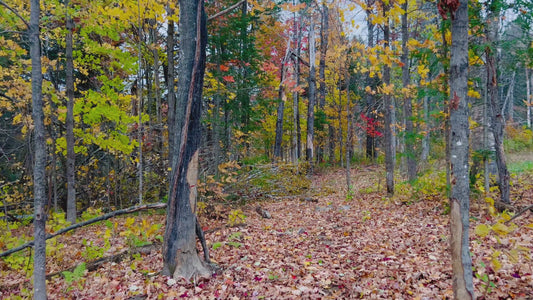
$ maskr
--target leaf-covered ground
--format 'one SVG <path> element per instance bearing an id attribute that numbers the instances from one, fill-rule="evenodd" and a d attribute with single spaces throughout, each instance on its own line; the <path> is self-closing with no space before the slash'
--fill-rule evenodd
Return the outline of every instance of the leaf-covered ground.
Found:
<path id="1" fill-rule="evenodd" d="M 47 282 L 50 299 L 278 299 L 452 299 L 450 256 L 448 252 L 449 215 L 442 213 L 446 211 L 446 201 L 437 199 L 387 200 L 376 184 L 377 169 L 365 168 L 351 171 L 355 192 L 352 197 L 347 197 L 344 170 L 320 175 L 313 178 L 312 189 L 316 202 L 304 197 L 282 198 L 258 204 L 272 215 L 271 219 L 262 218 L 255 210 L 258 203 L 241 208 L 247 217 L 244 226 L 226 227 L 226 220 L 203 220 L 212 259 L 222 268 L 222 272 L 209 279 L 200 279 L 187 282 L 157 275 L 163 264 L 160 248 L 145 254 L 136 254 L 118 263 L 105 263 L 101 267 L 67 283 L 63 276 L 55 276 Z M 492 234 L 482 237 L 473 234 L 475 226 L 481 223 L 494 224 L 498 218 L 488 214 L 484 200 L 473 200 L 471 217 L 471 250 L 473 254 L 476 293 L 479 299 L 533 299 L 533 265 L 527 257 L 533 248 L 533 230 L 528 226 L 533 216 L 529 211 L 514 221 L 519 228 L 500 238 Z M 106 225 L 101 224 L 78 230 L 57 240 L 68 245 L 48 259 L 48 273 L 60 271 L 81 263 L 87 255 L 83 239 L 93 242 L 93 246 L 105 245 Z M 2 271 L 0 298 L 9 298 L 15 295 L 28 296 L 31 290 L 24 273 L 11 271 L 5 263 L 0 263 Z M 110 255 L 127 249 L 125 238 L 118 233 L 128 228 L 127 218 L 119 218 L 110 238 L 110 246 L 105 255 Z M 163 224 L 165 216 L 144 214 L 136 218 L 136 224 L 148 228 L 150 224 Z M 518 200 L 525 205 L 533 202 L 533 191 L 526 187 Z M 493 265 L 494 258 L 502 265 L 499 269 Z M 521 250 L 512 252 L 518 245 Z"/>

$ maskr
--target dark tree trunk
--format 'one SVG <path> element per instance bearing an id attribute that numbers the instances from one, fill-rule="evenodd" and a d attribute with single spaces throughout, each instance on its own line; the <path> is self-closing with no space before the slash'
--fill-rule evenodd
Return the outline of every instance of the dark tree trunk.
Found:
<path id="1" fill-rule="evenodd" d="M 499 18 L 499 0 L 494 0 L 491 6 L 495 10 L 489 10 L 487 18 L 487 30 L 486 34 L 487 40 L 487 46 L 485 50 L 486 58 L 487 84 L 487 90 L 490 107 L 489 111 L 491 122 L 491 127 L 494 138 L 496 157 L 496 162 L 498 170 L 498 183 L 501 195 L 501 201 L 505 203 L 510 203 L 510 175 L 507 167 L 503 142 L 505 123 L 498 93 L 497 63 L 497 59 L 494 53 L 497 40 L 497 34 Z"/>
<path id="2" fill-rule="evenodd" d="M 175 87 L 175 78 L 174 65 L 175 67 L 174 58 L 174 29 L 175 25 L 173 21 L 169 19 L 168 23 L 167 34 L 167 98 L 168 112 L 167 119 L 168 137 L 169 151 L 168 158 L 170 162 L 170 165 L 172 165 L 172 153 L 174 153 L 174 145 L 175 143 L 173 134 L 171 134 L 172 128 L 175 128 L 175 110 L 176 106 Z M 168 9 L 168 14 L 173 15 L 175 11 Z"/>
<path id="3" fill-rule="evenodd" d="M 179 62 L 180 78 L 177 91 L 176 124 L 171 130 L 175 140 L 172 164 L 172 173 L 170 182 L 163 256 L 164 263 L 163 274 L 175 277 L 182 277 L 189 279 L 194 276 L 210 276 L 210 268 L 199 258 L 196 247 L 196 229 L 197 225 L 196 212 L 196 185 L 198 177 L 198 161 L 201 130 L 200 124 L 202 92 L 205 68 L 207 33 L 203 0 L 180 0 L 180 49 L 181 53 Z"/>
<path id="4" fill-rule="evenodd" d="M 469 195 L 470 191 L 469 182 L 469 113 L 467 93 L 468 57 L 468 0 L 460 0 L 458 9 L 452 14 L 452 38 L 450 68 L 450 138 L 451 170 L 451 195 L 450 199 L 451 235 L 450 244 L 452 257 L 453 287 L 455 299 L 475 299 L 472 278 L 472 263 L 469 250 Z"/>
<path id="5" fill-rule="evenodd" d="M 293 117 L 294 127 L 293 144 L 293 148 L 294 156 L 293 163 L 297 163 L 301 156 L 301 134 L 300 117 L 299 104 L 300 100 L 300 96 L 298 91 L 293 91 Z M 302 35 L 301 31 L 300 26 L 296 21 L 296 16 L 295 21 L 294 28 L 296 36 L 296 52 L 297 56 L 294 60 L 295 68 L 295 77 L 296 87 L 299 87 L 300 83 L 300 67 L 301 41 Z"/>
<path id="6" fill-rule="evenodd" d="M 307 124 L 306 152 L 306 159 L 312 167 L 313 164 L 314 150 L 314 111 L 316 100 L 316 68 L 315 64 L 316 54 L 315 42 L 314 25 L 312 19 L 311 22 L 309 32 L 309 58 L 310 68 L 308 80 L 309 89 L 308 96 Z"/>
<path id="7" fill-rule="evenodd" d="M 65 4 L 67 12 L 66 21 L 66 27 L 67 31 L 66 36 L 66 47 L 65 51 L 66 61 L 66 88 L 67 104 L 66 127 L 67 161 L 66 168 L 67 190 L 67 220 L 72 224 L 76 223 L 77 208 L 76 207 L 75 175 L 74 126 L 74 112 L 73 114 L 74 100 L 73 51 L 73 35 L 74 23 L 72 18 L 69 13 L 70 6 L 68 0 Z"/>
<path id="8" fill-rule="evenodd" d="M 404 102 L 405 137 L 405 154 L 407 158 L 407 174 L 408 180 L 412 181 L 416 178 L 417 166 L 414 149 L 415 139 L 414 129 L 412 115 L 412 105 L 410 96 L 405 95 Z M 402 6 L 404 12 L 401 17 L 402 27 L 402 51 L 401 60 L 403 64 L 402 67 L 402 83 L 404 88 L 408 88 L 410 81 L 409 51 L 407 45 L 409 38 L 407 13 L 408 3 L 406 0 Z"/>
<path id="9" fill-rule="evenodd" d="M 289 43 L 287 46 L 287 52 L 284 58 L 281 63 L 281 67 L 280 82 L 278 92 L 278 104 L 276 126 L 275 134 L 274 155 L 274 160 L 278 160 L 278 161 L 282 159 L 282 149 L 283 127 L 284 105 L 284 88 L 283 84 L 285 72 L 285 65 L 289 57 L 290 45 Z"/>
<path id="10" fill-rule="evenodd" d="M 39 30 L 40 18 L 40 0 L 31 0 L 30 22 L 28 30 L 30 43 L 30 54 L 32 69 L 31 73 L 32 99 L 32 114 L 34 126 L 33 134 L 34 136 L 34 167 L 33 171 L 34 207 L 34 269 L 33 273 L 34 293 L 34 299 L 47 299 L 46 282 L 46 239 L 45 226 L 47 217 L 45 208 L 46 202 L 46 180 L 45 176 L 46 160 L 46 147 L 42 92 L 42 82 L 41 59 Z"/>
<path id="11" fill-rule="evenodd" d="M 395 160 L 394 153 L 394 147 L 392 127 L 392 116 L 394 108 L 390 92 L 386 91 L 390 84 L 391 74 L 390 76 L 391 67 L 386 64 L 383 67 L 383 85 L 386 89 L 383 95 L 384 103 L 384 138 L 386 178 L 387 195 L 394 195 L 394 164 Z M 386 23 L 383 27 L 384 35 L 384 48 L 388 50 L 390 41 L 390 32 L 388 16 L 387 16 L 389 9 L 389 5 L 382 2 L 383 6 L 383 17 L 386 18 Z"/>
<path id="12" fill-rule="evenodd" d="M 377 153 L 375 150 L 375 145 L 376 143 L 374 133 L 366 129 L 366 157 L 373 160 L 377 157 Z M 365 97 L 366 99 L 366 117 L 375 120 L 377 119 L 374 95 L 371 93 L 366 93 Z M 366 10 L 367 19 L 368 37 L 368 48 L 372 48 L 374 45 L 374 25 L 371 20 L 372 11 L 370 8 Z M 370 76 L 370 72 L 367 72 L 366 81 L 366 85 L 370 87 L 374 91 L 376 87 L 376 79 L 371 77 Z M 369 0 L 366 4 L 370 7 L 374 2 L 373 0 Z"/>

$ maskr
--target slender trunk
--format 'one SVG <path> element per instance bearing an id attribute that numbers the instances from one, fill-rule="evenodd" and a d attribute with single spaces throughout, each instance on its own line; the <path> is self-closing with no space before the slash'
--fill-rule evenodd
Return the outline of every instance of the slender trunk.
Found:
<path id="1" fill-rule="evenodd" d="M 316 100 L 316 72 L 315 67 L 316 53 L 315 42 L 314 25 L 312 19 L 311 21 L 309 32 L 309 58 L 310 68 L 308 82 L 309 87 L 308 100 L 307 123 L 306 153 L 306 158 L 309 163 L 311 168 L 313 164 L 314 148 L 314 111 Z"/>
<path id="2" fill-rule="evenodd" d="M 405 95 L 404 102 L 405 138 L 405 146 L 407 161 L 407 176 L 410 181 L 414 180 L 416 178 L 417 164 L 415 158 L 414 146 L 416 142 L 412 116 L 412 105 L 410 96 Z M 404 88 L 408 89 L 410 84 L 409 55 L 407 44 L 409 38 L 407 8 L 408 10 L 408 1 L 406 1 L 401 5 L 404 12 L 401 17 L 402 29 L 402 51 L 401 60 L 403 64 L 402 67 L 402 83 Z"/>
<path id="3" fill-rule="evenodd" d="M 452 257 L 453 287 L 455 299 L 475 299 L 473 286 L 472 271 L 472 263 L 469 250 L 469 196 L 470 190 L 468 178 L 469 168 L 469 118 L 467 93 L 468 53 L 468 0 L 460 0 L 459 5 L 452 18 L 452 43 L 450 65 L 450 122 L 451 184 L 450 210 L 451 224 L 451 237 L 450 241 Z"/>
<path id="4" fill-rule="evenodd" d="M 171 159 L 173 155 L 172 154 L 174 151 L 174 137 L 171 133 L 172 129 L 175 125 L 175 108 L 176 104 L 175 93 L 174 84 L 175 86 L 174 57 L 174 22 L 171 20 L 168 21 L 167 36 L 167 96 L 168 114 L 167 118 L 168 138 L 169 151 L 168 156 L 171 165 L 173 165 Z M 174 11 L 169 9 L 168 13 L 170 16 L 174 15 Z"/>
<path id="5" fill-rule="evenodd" d="M 77 213 L 76 204 L 75 175 L 74 126 L 74 112 L 73 114 L 74 100 L 73 51 L 73 35 L 74 23 L 72 18 L 69 14 L 70 4 L 68 0 L 65 4 L 67 12 L 66 21 L 66 27 L 67 31 L 66 38 L 66 70 L 66 88 L 67 104 L 66 127 L 67 161 L 66 168 L 67 190 L 67 221 L 72 224 L 76 223 L 76 217 Z"/>
<path id="6" fill-rule="evenodd" d="M 154 59 L 153 67 L 154 71 L 154 91 L 156 103 L 156 113 L 157 131 L 159 132 L 161 124 L 162 124 L 161 107 L 160 85 L 159 72 L 159 51 L 157 46 L 158 42 L 158 32 L 157 27 L 155 24 L 152 30 L 152 41 L 153 49 L 152 51 Z M 157 138 L 159 141 L 160 139 L 158 136 Z"/>
<path id="7" fill-rule="evenodd" d="M 446 186 L 450 188 L 451 182 L 451 167 L 450 144 L 450 113 L 449 109 L 450 105 L 446 109 L 447 115 L 445 118 L 444 131 L 445 129 L 445 153 L 446 157 L 445 161 L 446 169 Z M 442 26 L 441 30 L 442 42 L 443 42 L 442 53 L 444 59 L 448 58 L 448 46 L 447 42 L 446 37 L 445 21 L 443 19 L 441 26 Z M 448 68 L 444 62 L 444 74 L 448 75 Z M 449 191 L 447 196 L 450 196 Z M 449 79 L 446 78 L 445 82 Z"/>
<path id="8" fill-rule="evenodd" d="M 376 142 L 374 132 L 368 131 L 369 124 L 366 124 L 367 129 L 366 132 L 366 157 L 371 159 L 373 161 L 377 157 L 377 153 L 375 150 L 375 146 Z M 377 117 L 375 103 L 375 99 L 373 94 L 369 92 L 365 93 L 366 103 L 366 117 L 370 120 L 375 121 Z M 367 17 L 368 39 L 367 43 L 369 49 L 374 47 L 374 25 L 371 19 L 372 14 L 372 10 L 368 9 L 366 12 Z M 369 72 L 367 72 L 366 77 L 366 85 L 368 86 L 374 91 L 376 87 L 376 79 L 371 77 Z M 374 2 L 369 0 L 367 4 L 370 5 Z"/>
<path id="9" fill-rule="evenodd" d="M 205 69 L 207 33 L 206 22 L 203 0 L 180 0 L 180 54 L 179 69 L 181 74 L 177 91 L 176 119 L 179 120 L 171 130 L 175 140 L 171 179 L 169 187 L 169 193 L 163 251 L 163 274 L 175 277 L 183 277 L 188 280 L 196 276 L 210 276 L 210 271 L 207 265 L 199 259 L 196 247 L 196 233 L 197 227 L 196 210 L 199 148 L 201 131 L 200 121 L 202 92 Z"/>
<path id="10" fill-rule="evenodd" d="M 45 234 L 46 214 L 45 210 L 46 198 L 46 180 L 45 176 L 46 162 L 46 149 L 44 119 L 42 91 L 42 82 L 41 59 L 39 30 L 40 18 L 40 0 L 31 0 L 30 21 L 28 31 L 30 43 L 30 53 L 32 70 L 31 73 L 32 98 L 32 115 L 34 126 L 34 168 L 33 172 L 34 208 L 34 266 L 33 277 L 34 299 L 47 299 L 46 284 L 46 239 Z"/>
<path id="11" fill-rule="evenodd" d="M 511 80 L 509 84 L 506 97 L 504 102 L 504 106 L 503 107 L 508 109 L 507 116 L 508 116 L 507 120 L 512 123 L 514 116 L 514 89 L 515 81 L 516 71 L 513 71 L 511 78 Z M 502 115 L 506 116 L 505 115 L 503 109 L 502 110 Z"/>
<path id="12" fill-rule="evenodd" d="M 138 146 L 138 155 L 139 153 L 138 162 L 138 201 L 139 205 L 143 203 L 143 137 L 142 110 L 142 98 L 143 88 L 142 81 L 143 81 L 141 72 L 142 68 L 142 54 L 141 50 L 142 32 L 143 25 L 142 27 L 141 15 L 140 2 L 137 2 L 138 14 L 138 36 L 139 40 L 138 45 L 138 73 L 137 80 L 138 84 L 137 89 L 137 102 L 138 124 L 137 132 Z"/>
<path id="13" fill-rule="evenodd" d="M 326 93 L 325 69 L 326 67 L 326 57 L 328 48 L 329 32 L 329 10 L 326 1 L 322 1 L 321 19 L 320 40 L 320 47 L 319 70 L 319 93 L 318 106 L 321 112 L 324 112 Z M 324 151 L 323 144 L 319 139 L 317 147 L 316 155 L 317 161 L 323 160 Z"/>
<path id="14" fill-rule="evenodd" d="M 352 114 L 351 109 L 351 99 L 350 90 L 351 78 L 349 68 L 350 70 L 350 65 L 348 62 L 348 66 L 346 70 L 347 92 L 346 110 L 347 118 L 346 144 L 345 147 L 346 173 L 347 193 L 350 194 L 351 192 L 351 169 L 350 165 L 351 155 L 350 156 L 351 151 L 349 150 L 352 146 L 351 117 Z"/>
<path id="15" fill-rule="evenodd" d="M 497 60 L 494 47 L 497 41 L 497 35 L 499 15 L 499 9 L 493 11 L 489 11 L 487 18 L 488 22 L 486 36 L 488 45 L 485 49 L 486 59 L 487 83 L 487 91 L 490 105 L 491 125 L 492 132 L 494 137 L 496 157 L 496 162 L 498 170 L 498 182 L 501 195 L 501 201 L 504 203 L 510 203 L 510 175 L 507 167 L 503 142 L 505 124 L 502 113 L 500 101 L 498 93 Z M 498 5 L 492 5 L 493 8 Z"/>
<path id="16" fill-rule="evenodd" d="M 339 73 L 339 78 L 338 91 L 339 95 L 338 102 L 339 100 L 338 106 L 337 113 L 339 138 L 339 161 L 342 168 L 344 164 L 343 155 L 342 147 L 343 149 L 343 140 L 342 119 L 342 109 L 343 111 L 342 104 L 342 86 L 341 77 Z"/>
<path id="17" fill-rule="evenodd" d="M 293 163 L 297 163 L 301 156 L 301 130 L 300 123 L 299 100 L 299 91 L 293 91 L 293 120 L 294 124 L 293 141 L 293 152 L 294 154 L 293 159 Z M 296 87 L 299 87 L 300 83 L 300 64 L 299 62 L 301 42 L 301 34 L 297 27 L 300 27 L 295 24 L 295 28 L 297 36 L 296 51 L 298 57 L 294 59 L 295 69 L 295 77 Z"/>
<path id="18" fill-rule="evenodd" d="M 278 104 L 277 115 L 275 136 L 274 153 L 274 160 L 282 160 L 282 149 L 283 127 L 284 103 L 285 100 L 284 85 L 283 86 L 285 71 L 285 64 L 289 58 L 290 48 L 290 40 L 288 40 L 286 52 L 285 56 L 281 63 L 280 69 L 281 71 L 280 78 L 280 82 L 278 90 Z"/>
<path id="19" fill-rule="evenodd" d="M 384 126 L 384 137 L 386 178 L 387 195 L 394 195 L 394 163 L 395 159 L 393 155 L 394 153 L 394 148 L 392 126 L 392 112 L 394 108 L 390 92 L 385 91 L 383 95 L 384 103 L 384 113 L 385 117 Z M 386 18 L 386 22 L 383 27 L 384 37 L 384 46 L 385 50 L 389 50 L 390 36 L 389 20 L 387 15 L 389 10 L 389 5 L 382 2 L 383 6 L 383 17 Z M 383 85 L 386 91 L 390 83 L 391 77 L 390 73 L 391 67 L 386 64 L 383 67 Z"/>
<path id="20" fill-rule="evenodd" d="M 532 115 L 531 113 L 533 101 L 532 89 L 533 83 L 533 74 L 530 73 L 530 69 L 529 69 L 526 64 L 525 68 L 526 82 L 526 104 L 527 124 L 528 128 L 532 128 Z M 531 77 L 531 82 L 530 80 Z"/>
<path id="21" fill-rule="evenodd" d="M 422 141 L 421 161 L 426 162 L 427 162 L 428 158 L 429 158 L 430 146 L 430 132 L 429 105 L 429 98 L 426 94 L 423 99 L 423 115 L 425 127 L 425 132 Z"/>

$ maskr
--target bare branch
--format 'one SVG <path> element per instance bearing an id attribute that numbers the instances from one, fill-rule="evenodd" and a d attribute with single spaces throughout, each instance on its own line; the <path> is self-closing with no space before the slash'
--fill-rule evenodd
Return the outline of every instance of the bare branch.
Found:
<path id="1" fill-rule="evenodd" d="M 242 0 L 224 10 L 217 13 L 209 17 L 208 17 L 207 21 L 210 21 L 218 17 L 230 12 L 231 11 L 241 5 L 246 1 L 244 0 Z"/>
<path id="2" fill-rule="evenodd" d="M 0 0 L 0 5 L 1 5 L 5 7 L 12 12 L 21 20 L 25 23 L 26 27 L 29 28 L 29 24 L 19 13 L 4 2 Z"/>
<path id="3" fill-rule="evenodd" d="M 46 240 L 57 236 L 72 230 L 104 220 L 106 220 L 119 215 L 127 214 L 143 210 L 152 209 L 157 209 L 164 208 L 168 205 L 165 203 L 157 203 L 153 204 L 150 204 L 130 207 L 125 209 L 114 211 L 109 213 L 86 221 L 79 223 L 75 224 L 60 230 L 53 234 L 46 235 Z M 32 241 L 10 250 L 0 253 L 0 257 L 3 257 L 33 246 L 34 242 Z"/>

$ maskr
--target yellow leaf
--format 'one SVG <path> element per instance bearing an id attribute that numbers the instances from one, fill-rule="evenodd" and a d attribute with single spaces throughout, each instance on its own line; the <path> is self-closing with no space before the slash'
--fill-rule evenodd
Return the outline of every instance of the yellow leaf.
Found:
<path id="1" fill-rule="evenodd" d="M 491 262 L 493 266 L 494 271 L 496 271 L 497 272 L 500 268 L 501 270 L 501 265 L 500 261 L 496 258 L 492 258 Z"/>
<path id="2" fill-rule="evenodd" d="M 481 224 L 477 226 L 476 226 L 475 230 L 475 234 L 481 237 L 485 237 L 490 231 L 490 226 L 489 226 L 485 224 Z"/>
<path id="3" fill-rule="evenodd" d="M 505 225 L 501 223 L 497 223 L 493 225 L 492 228 L 493 231 L 500 235 L 505 235 L 509 233 L 511 231 L 508 226 Z"/>

